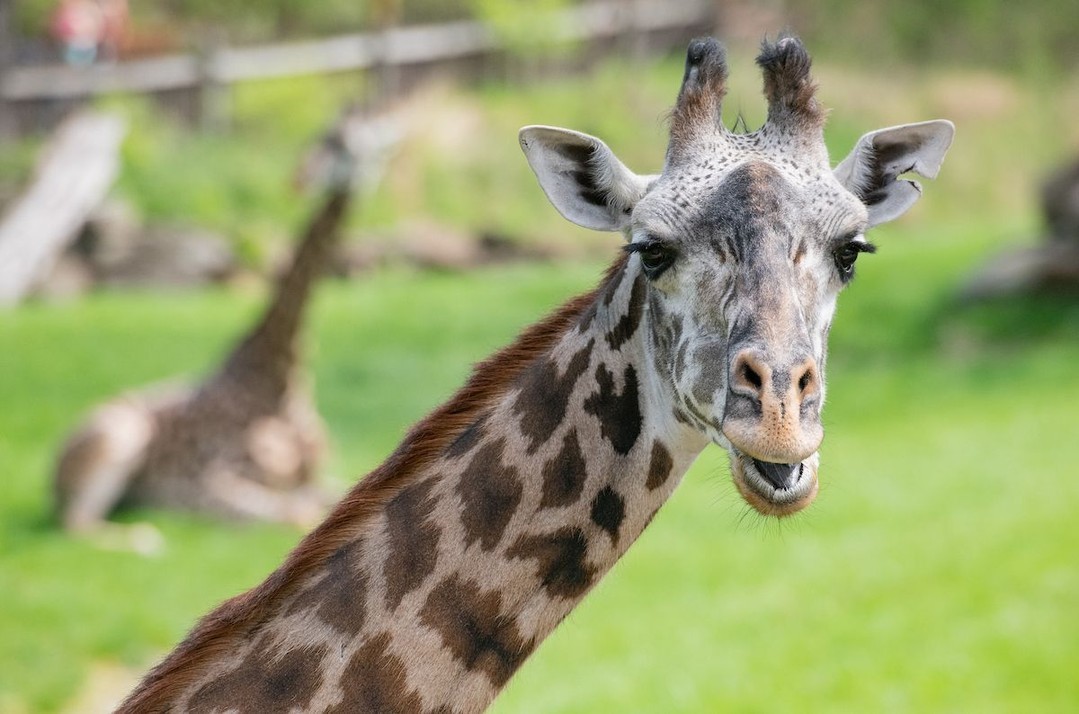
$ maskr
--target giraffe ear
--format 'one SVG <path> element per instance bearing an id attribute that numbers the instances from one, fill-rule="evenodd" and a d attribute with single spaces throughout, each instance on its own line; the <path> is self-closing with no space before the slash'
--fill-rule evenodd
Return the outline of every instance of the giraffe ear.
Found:
<path id="1" fill-rule="evenodd" d="M 527 126 L 520 130 L 519 141 L 529 163 L 546 195 L 559 213 L 572 222 L 587 228 L 606 231 L 621 230 L 628 225 L 633 208 L 646 191 L 653 177 L 638 176 L 625 166 L 600 139 L 572 130 L 543 126 Z"/>
<path id="2" fill-rule="evenodd" d="M 920 197 L 921 188 L 918 182 L 899 178 L 902 174 L 914 173 L 929 178 L 936 178 L 954 134 L 954 124 L 945 120 L 935 120 L 881 129 L 862 136 L 851 153 L 834 170 L 834 175 L 841 184 L 863 201 L 869 211 L 869 224 L 873 226 L 898 218 Z"/>

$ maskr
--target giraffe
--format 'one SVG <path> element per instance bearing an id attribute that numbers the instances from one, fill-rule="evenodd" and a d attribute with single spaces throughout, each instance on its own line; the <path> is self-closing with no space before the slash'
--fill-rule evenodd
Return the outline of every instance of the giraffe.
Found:
<path id="1" fill-rule="evenodd" d="M 766 124 L 754 133 L 732 133 L 719 120 L 728 68 L 722 46 L 711 38 L 690 43 L 662 174 L 641 176 L 629 171 L 598 138 L 541 125 L 522 128 L 519 140 L 545 194 L 566 218 L 585 227 L 624 233 L 626 248 L 593 291 L 571 300 L 482 363 L 456 395 L 411 429 L 393 455 L 358 484 L 266 581 L 214 610 L 138 685 L 119 712 L 475 712 L 484 709 L 526 659 L 636 540 L 707 443 L 729 451 L 734 482 L 750 506 L 766 516 L 787 516 L 807 506 L 817 494 L 825 342 L 838 294 L 851 277 L 858 254 L 873 251 L 863 231 L 902 213 L 920 195 L 917 184 L 898 177 L 909 172 L 935 177 L 953 134 L 951 123 L 937 120 L 868 133 L 833 171 L 822 139 L 823 111 L 815 98 L 808 53 L 795 37 L 765 43 L 758 58 L 769 108 Z"/>
<path id="2" fill-rule="evenodd" d="M 287 270 L 281 275 L 271 301 L 258 322 L 228 354 L 221 367 L 193 389 L 167 385 L 122 395 L 94 409 L 62 446 L 54 477 L 55 502 L 61 525 L 71 532 L 101 532 L 108 514 L 119 505 L 150 505 L 197 511 L 232 519 L 263 519 L 311 526 L 323 515 L 326 498 L 314 482 L 325 445 L 324 426 L 313 401 L 300 364 L 300 331 L 313 286 L 327 265 L 354 194 L 354 181 L 365 177 L 355 161 L 358 154 L 379 152 L 377 138 L 363 134 L 361 108 L 350 107 L 307 162 L 319 168 L 309 171 L 308 183 L 320 180 L 328 189 L 320 207 L 315 211 Z"/>

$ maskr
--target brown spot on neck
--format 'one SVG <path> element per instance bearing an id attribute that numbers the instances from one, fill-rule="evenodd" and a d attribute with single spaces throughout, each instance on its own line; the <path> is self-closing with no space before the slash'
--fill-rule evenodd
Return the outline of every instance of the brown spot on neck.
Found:
<path id="1" fill-rule="evenodd" d="M 501 595 L 497 592 L 482 592 L 478 585 L 452 576 L 435 586 L 420 613 L 423 622 L 439 633 L 444 644 L 466 670 L 484 672 L 495 687 L 502 687 L 533 650 L 534 643 L 521 637 L 514 621 L 503 616 L 501 610 Z"/>
<path id="2" fill-rule="evenodd" d="M 626 273 L 626 266 L 628 266 L 628 259 L 622 262 L 622 268 L 617 271 L 606 284 L 601 292 L 603 305 L 605 308 L 610 306 L 614 300 L 620 288 Z"/>
<path id="3" fill-rule="evenodd" d="M 304 709 L 322 684 L 322 662 L 329 649 L 324 644 L 291 649 L 281 656 L 278 648 L 257 645 L 237 668 L 203 685 L 190 700 L 188 709 L 199 712 L 224 712 L 234 710 L 238 702 L 243 702 L 245 710 L 269 712 Z"/>
<path id="4" fill-rule="evenodd" d="M 654 490 L 665 484 L 671 473 L 673 466 L 673 461 L 670 453 L 663 443 L 658 440 L 654 442 L 651 457 L 646 485 L 649 490 Z"/>
<path id="5" fill-rule="evenodd" d="M 461 434 L 458 438 L 451 443 L 446 452 L 447 456 L 454 457 L 462 456 L 468 453 L 479 444 L 482 439 L 486 429 L 487 419 L 491 416 L 488 414 L 483 414 L 465 430 Z"/>
<path id="6" fill-rule="evenodd" d="M 646 282 L 643 274 L 638 274 L 633 283 L 626 314 L 622 315 L 618 322 L 606 336 L 606 340 L 611 350 L 618 350 L 633 337 L 640 323 L 643 313 L 644 300 L 646 291 Z"/>
<path id="7" fill-rule="evenodd" d="M 598 492 L 592 503 L 590 516 L 592 521 L 610 536 L 613 544 L 617 545 L 619 540 L 619 530 L 625 517 L 625 499 L 615 491 L 611 486 L 607 485 Z"/>
<path id="8" fill-rule="evenodd" d="M 635 444 L 640 433 L 642 424 L 637 377 L 635 368 L 631 365 L 626 365 L 623 376 L 624 383 L 621 395 L 615 391 L 614 375 L 604 364 L 600 364 L 595 371 L 597 390 L 587 398 L 584 404 L 585 411 L 593 415 L 600 421 L 602 434 L 612 445 L 618 454 L 627 455 Z"/>
<path id="9" fill-rule="evenodd" d="M 358 712 L 377 712 L 381 714 L 413 714 L 422 710 L 422 701 L 419 695 L 408 687 L 405 661 L 388 651 L 391 640 L 390 633 L 383 633 L 371 639 L 358 649 L 352 657 L 342 676 L 343 697 L 339 703 L 327 710 L 326 714 L 354 714 Z"/>
<path id="10" fill-rule="evenodd" d="M 464 506 L 461 515 L 466 547 L 478 540 L 483 551 L 490 551 L 499 543 L 508 524 L 521 500 L 523 489 L 516 467 L 502 463 L 504 441 L 500 440 L 481 447 L 462 474 L 456 488 Z"/>
<path id="11" fill-rule="evenodd" d="M 580 446 L 576 429 L 571 428 L 564 437 L 562 448 L 556 456 L 546 463 L 543 469 L 543 493 L 540 508 L 562 507 L 573 504 L 579 499 L 587 476 L 584 458 Z"/>
<path id="12" fill-rule="evenodd" d="M 340 632 L 352 635 L 358 634 L 363 627 L 366 617 L 366 597 L 368 586 L 368 576 L 359 569 L 363 541 L 354 541 L 335 552 L 326 562 L 326 575 L 300 594 L 289 608 L 286 614 L 301 613 L 313 609 L 318 617 L 329 626 Z"/>
<path id="13" fill-rule="evenodd" d="M 595 341 L 591 340 L 573 355 L 564 371 L 559 372 L 558 366 L 552 358 L 540 359 L 522 375 L 521 388 L 514 405 L 514 412 L 519 416 L 521 432 L 529 439 L 528 453 L 533 453 L 549 439 L 565 418 L 569 399 L 578 381 L 589 365 Z"/>
<path id="14" fill-rule="evenodd" d="M 593 582 L 597 573 L 596 568 L 587 562 L 588 539 L 580 528 L 566 527 L 552 533 L 541 535 L 522 535 L 507 552 L 509 558 L 536 560 L 536 575 L 551 596 L 574 599 L 582 597 Z"/>
<path id="15" fill-rule="evenodd" d="M 442 530 L 429 519 L 436 503 L 431 493 L 434 483 L 433 478 L 406 487 L 386 505 L 386 512 L 389 552 L 383 564 L 383 572 L 386 582 L 386 606 L 391 612 L 397 608 L 404 596 L 419 586 L 434 569 L 437 561 L 437 547 Z"/>

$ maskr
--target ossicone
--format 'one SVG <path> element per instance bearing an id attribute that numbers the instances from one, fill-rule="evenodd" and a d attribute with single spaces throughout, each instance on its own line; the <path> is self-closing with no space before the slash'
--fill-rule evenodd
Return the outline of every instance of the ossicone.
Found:
<path id="1" fill-rule="evenodd" d="M 767 124 L 789 130 L 819 130 L 823 127 L 825 112 L 815 97 L 816 86 L 811 76 L 811 57 L 801 41 L 793 36 L 782 36 L 774 44 L 765 39 L 756 61 L 762 71 L 764 80 L 764 93 L 768 103 L 768 117 Z"/>
<path id="2" fill-rule="evenodd" d="M 671 141 L 670 152 L 675 152 L 704 133 L 713 133 L 724 130 L 721 119 L 722 101 L 727 89 L 728 68 L 725 48 L 715 38 L 700 38 L 692 41 L 688 46 L 683 80 L 671 118 Z"/>

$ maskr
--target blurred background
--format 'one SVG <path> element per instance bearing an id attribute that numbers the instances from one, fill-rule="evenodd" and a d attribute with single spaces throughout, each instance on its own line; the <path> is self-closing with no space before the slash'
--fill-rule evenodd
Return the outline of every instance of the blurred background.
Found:
<path id="1" fill-rule="evenodd" d="M 388 454 L 411 424 L 453 392 L 476 362 L 568 297 L 591 288 L 620 248 L 620 238 L 572 227 L 548 205 L 517 147 L 516 129 L 530 123 L 566 126 L 600 136 L 639 173 L 659 170 L 666 141 L 665 118 L 679 87 L 686 41 L 710 33 L 728 44 L 732 77 L 725 112 L 755 128 L 765 117 L 754 53 L 762 37 L 790 29 L 806 40 L 829 119 L 826 138 L 837 161 L 870 129 L 938 117 L 955 121 L 958 135 L 939 177 L 905 218 L 873 231 L 880 252 L 859 261 L 859 276 L 842 298 L 832 334 L 820 498 L 806 513 L 779 523 L 750 515 L 731 485 L 725 455 L 709 448 L 638 544 L 522 670 L 493 708 L 495 712 L 722 711 L 1068 712 L 1079 705 L 1079 282 L 1079 2 L 1052 0 L 1019 3 L 858 0 L 545 0 L 528 4 L 481 0 L 0 0 L 0 713 L 107 711 L 213 604 L 261 581 L 303 534 L 292 526 L 230 524 L 164 510 L 124 512 L 118 521 L 152 523 L 164 543 L 147 555 L 65 535 L 52 515 L 51 472 L 62 439 L 92 406 L 121 392 L 177 375 L 194 380 L 210 371 L 259 314 L 321 192 L 319 148 L 358 112 L 380 139 L 305 325 L 306 363 L 331 440 L 325 479 L 340 493 Z"/>

